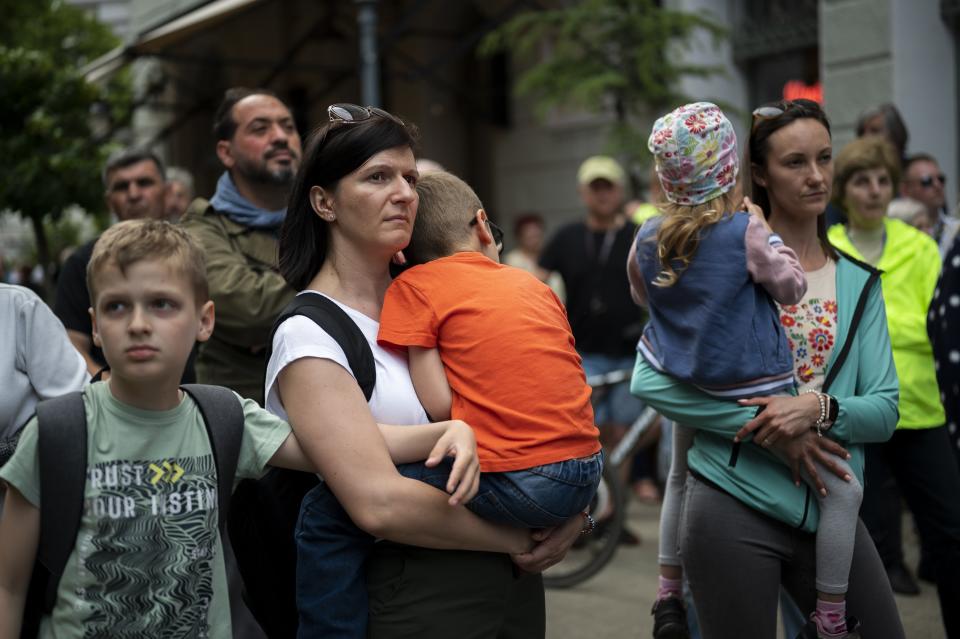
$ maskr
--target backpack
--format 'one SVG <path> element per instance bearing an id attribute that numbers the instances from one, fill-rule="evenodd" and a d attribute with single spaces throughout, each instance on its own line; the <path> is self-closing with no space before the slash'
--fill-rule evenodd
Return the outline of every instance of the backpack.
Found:
<path id="1" fill-rule="evenodd" d="M 76 541 L 82 515 L 87 467 L 87 425 L 82 391 L 76 391 L 62 396 L 42 401 L 37 406 L 41 507 L 39 543 L 27 595 L 21 632 L 21 639 L 32 639 L 38 635 L 41 617 L 51 613 L 56 601 L 58 584 Z M 219 528 L 223 532 L 243 434 L 244 416 L 241 404 L 233 392 L 223 387 L 189 384 L 180 387 L 192 397 L 200 409 L 210 442 L 218 477 Z"/>
<path id="2" fill-rule="evenodd" d="M 270 639 L 297 637 L 298 615 L 296 604 L 296 552 L 295 531 L 303 497 L 320 482 L 315 474 L 280 468 L 272 468 L 259 480 L 246 479 L 240 482 L 232 497 L 227 528 L 239 571 L 244 583 L 243 598 L 253 616 Z M 342 347 L 350 366 L 367 400 L 371 397 L 376 380 L 376 371 L 372 350 L 364 335 L 350 317 L 333 301 L 317 293 L 305 292 L 295 297 L 274 322 L 268 343 L 267 360 L 271 357 L 274 334 L 282 322 L 293 316 L 302 315 L 310 319 L 326 331 Z"/>

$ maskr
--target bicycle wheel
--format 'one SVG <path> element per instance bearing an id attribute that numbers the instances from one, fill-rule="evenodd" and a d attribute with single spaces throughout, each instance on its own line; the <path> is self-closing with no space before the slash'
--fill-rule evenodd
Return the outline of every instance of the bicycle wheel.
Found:
<path id="1" fill-rule="evenodd" d="M 578 585 L 598 573 L 614 556 L 626 516 L 625 497 L 625 489 L 618 475 L 618 468 L 610 463 L 604 467 L 597 493 L 590 505 L 589 512 L 594 515 L 607 512 L 611 514 L 599 522 L 596 530 L 591 534 L 580 537 L 569 550 L 563 561 L 547 570 L 543 575 L 544 585 L 549 588 L 568 588 Z"/>

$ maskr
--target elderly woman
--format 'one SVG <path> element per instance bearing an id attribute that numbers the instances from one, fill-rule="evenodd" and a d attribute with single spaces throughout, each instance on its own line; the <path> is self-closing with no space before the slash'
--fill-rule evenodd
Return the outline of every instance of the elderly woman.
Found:
<path id="1" fill-rule="evenodd" d="M 829 231 L 829 239 L 836 248 L 880 269 L 892 351 L 900 383 L 899 418 L 894 436 L 886 443 L 867 444 L 866 484 L 862 514 L 888 571 L 895 575 L 904 568 L 899 532 L 899 501 L 891 486 L 891 476 L 896 479 L 917 522 L 921 538 L 935 568 L 941 607 L 948 637 L 960 637 L 960 505 L 960 471 L 950 450 L 944 412 L 939 395 L 931 345 L 926 330 L 926 316 L 941 268 L 937 244 L 926 234 L 885 214 L 900 173 L 895 150 L 879 137 L 865 137 L 849 143 L 837 157 L 832 201 L 846 212 L 847 225 L 834 225 Z"/>

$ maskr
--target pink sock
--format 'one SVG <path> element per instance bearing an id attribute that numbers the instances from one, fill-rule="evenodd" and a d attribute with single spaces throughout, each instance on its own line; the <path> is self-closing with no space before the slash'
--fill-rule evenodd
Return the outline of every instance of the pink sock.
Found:
<path id="1" fill-rule="evenodd" d="M 824 601 L 818 598 L 816 603 L 816 607 L 813 617 L 818 629 L 818 633 L 823 637 L 834 638 L 847 636 L 845 600 L 837 603 Z"/>
<path id="2" fill-rule="evenodd" d="M 658 585 L 657 600 L 659 601 L 671 596 L 682 599 L 682 579 L 669 579 L 662 576 L 658 576 Z"/>

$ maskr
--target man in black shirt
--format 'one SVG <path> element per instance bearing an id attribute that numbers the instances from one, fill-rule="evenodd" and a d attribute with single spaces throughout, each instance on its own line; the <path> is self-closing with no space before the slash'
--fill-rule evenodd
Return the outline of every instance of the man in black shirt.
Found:
<path id="1" fill-rule="evenodd" d="M 134 219 L 164 219 L 166 187 L 163 164 L 153 152 L 139 149 L 127 149 L 110 156 L 103 171 L 106 204 L 111 214 L 119 221 Z M 89 314 L 90 298 L 86 282 L 86 268 L 92 253 L 97 238 L 77 248 L 64 263 L 58 282 L 53 310 L 66 328 L 70 341 L 85 359 L 89 371 L 92 375 L 106 365 L 101 350 L 93 344 L 91 319 Z"/>
<path id="2" fill-rule="evenodd" d="M 539 264 L 545 275 L 551 271 L 559 273 L 564 281 L 568 317 L 587 376 L 634 368 L 636 346 L 642 330 L 642 313 L 631 297 L 626 271 L 627 256 L 638 228 L 623 214 L 625 172 L 614 159 L 606 156 L 593 156 L 584 161 L 578 172 L 579 193 L 587 211 L 587 219 L 566 225 L 557 232 L 540 257 Z M 643 404 L 629 392 L 629 383 L 625 382 L 612 388 L 605 398 L 595 406 L 595 418 L 607 443 L 617 442 L 642 411 Z"/>

